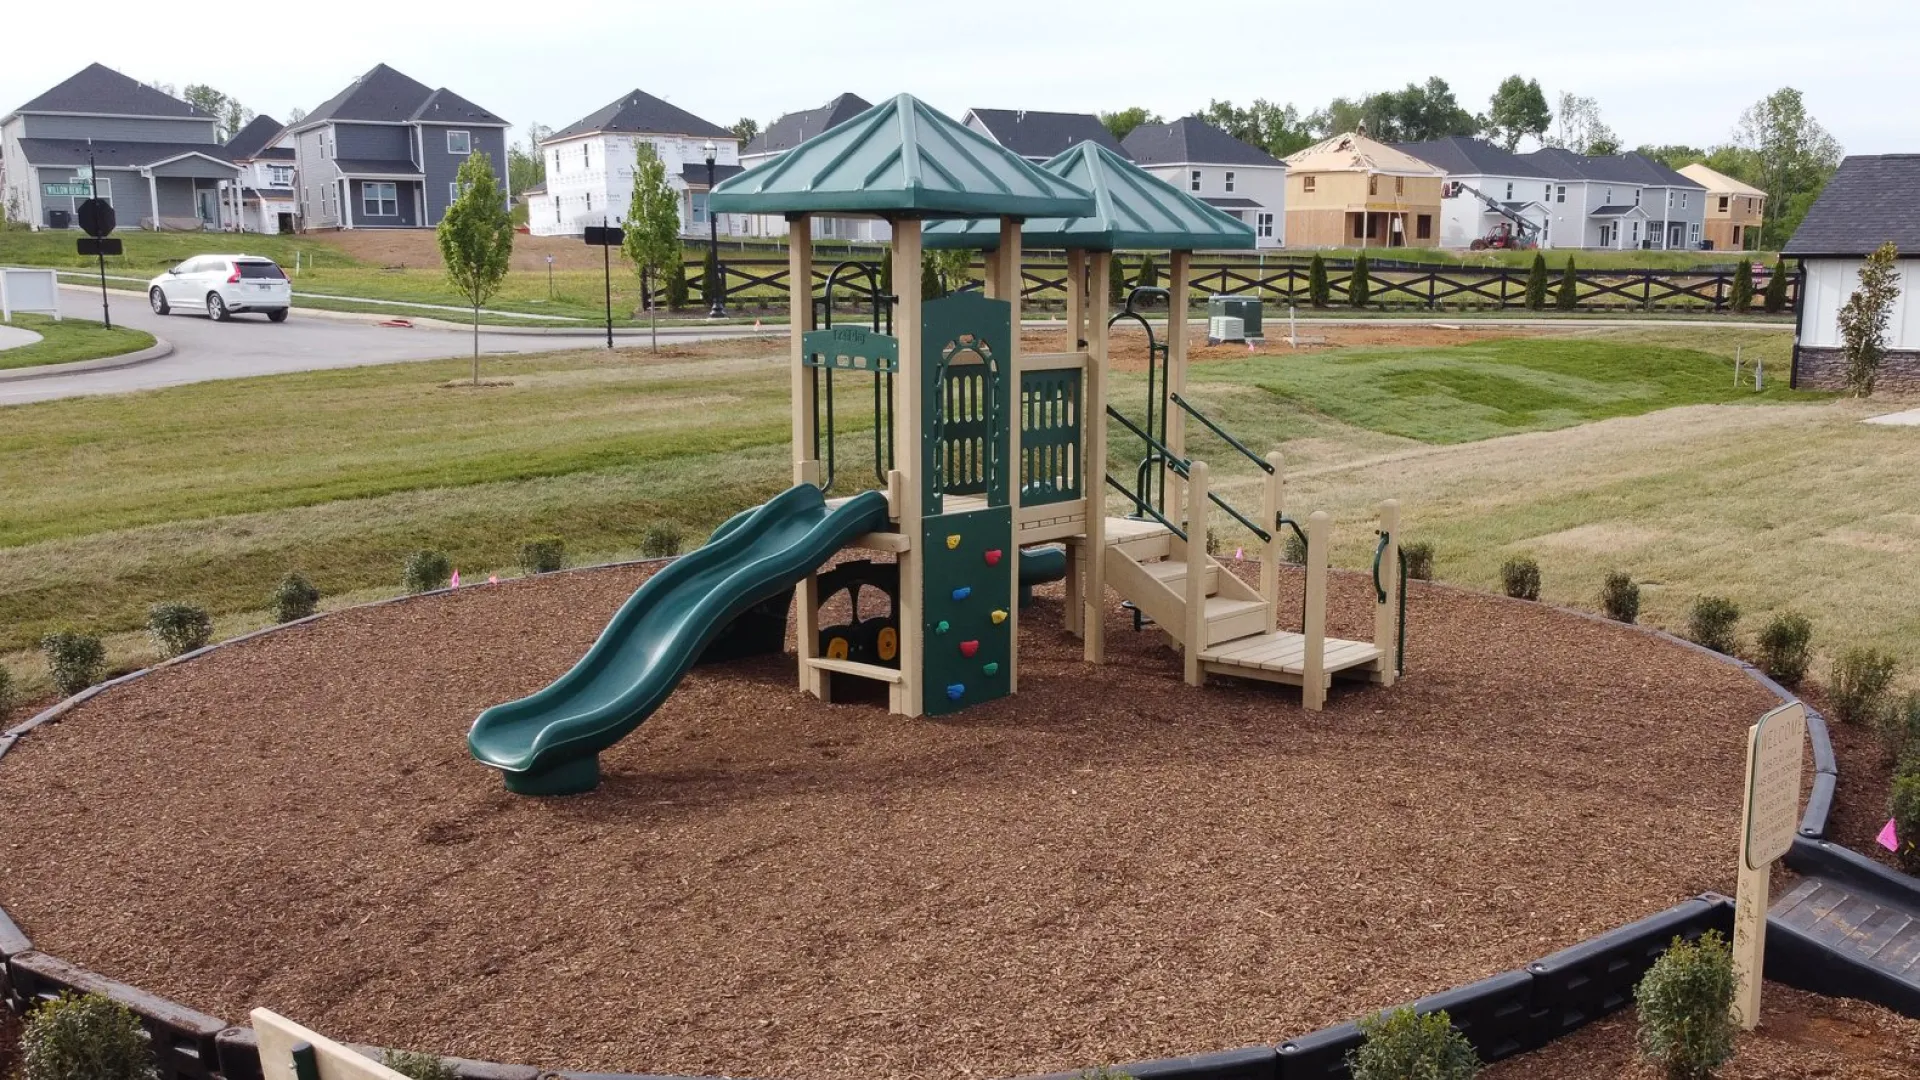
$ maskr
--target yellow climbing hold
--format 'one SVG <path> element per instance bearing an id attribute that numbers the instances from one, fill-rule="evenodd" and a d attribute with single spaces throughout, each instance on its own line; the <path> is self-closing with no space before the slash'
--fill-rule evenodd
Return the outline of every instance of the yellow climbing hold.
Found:
<path id="1" fill-rule="evenodd" d="M 996 610 L 991 613 L 991 620 L 994 625 L 998 625 L 1004 622 L 1009 614 L 1004 610 Z"/>
<path id="2" fill-rule="evenodd" d="M 950 550 L 958 547 L 962 538 L 960 534 L 951 534 L 946 537 L 946 545 Z"/>

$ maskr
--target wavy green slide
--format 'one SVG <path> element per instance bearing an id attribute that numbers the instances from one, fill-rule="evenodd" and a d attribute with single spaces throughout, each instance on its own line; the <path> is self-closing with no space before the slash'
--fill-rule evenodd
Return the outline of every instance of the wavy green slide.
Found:
<path id="1" fill-rule="evenodd" d="M 550 686 L 526 698 L 488 708 L 474 721 L 467 741 L 476 759 L 503 772 L 508 790 L 527 795 L 573 795 L 595 789 L 600 779 L 598 755 L 641 725 L 662 703 L 710 643 L 744 611 L 791 588 L 857 536 L 886 527 L 888 519 L 885 494 L 871 490 L 830 508 L 818 487 L 804 483 L 726 522 L 704 546 L 674 561 L 647 579 L 619 610 L 586 655 Z"/>

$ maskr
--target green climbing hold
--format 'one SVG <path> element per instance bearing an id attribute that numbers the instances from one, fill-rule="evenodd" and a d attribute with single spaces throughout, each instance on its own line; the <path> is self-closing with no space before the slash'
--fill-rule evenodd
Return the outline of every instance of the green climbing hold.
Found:
<path id="1" fill-rule="evenodd" d="M 936 623 L 935 630 L 936 634 L 943 634 L 949 631 L 950 626 L 947 620 L 942 620 Z"/>
<path id="2" fill-rule="evenodd" d="M 997 675 L 1000 665 L 996 662 L 989 662 L 983 665 L 983 673 L 988 676 L 992 676 Z"/>

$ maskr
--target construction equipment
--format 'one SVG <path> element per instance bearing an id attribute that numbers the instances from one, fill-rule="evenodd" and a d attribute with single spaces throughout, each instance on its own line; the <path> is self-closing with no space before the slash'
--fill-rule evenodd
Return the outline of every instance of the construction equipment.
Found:
<path id="1" fill-rule="evenodd" d="M 1540 238 L 1540 226 L 1506 204 L 1461 181 L 1450 181 L 1446 191 L 1447 197 L 1456 197 L 1463 193 L 1470 193 L 1484 204 L 1488 212 L 1498 214 L 1507 219 L 1493 232 L 1485 236 L 1475 238 L 1470 244 L 1471 250 L 1502 249 L 1530 249 L 1538 246 Z"/>

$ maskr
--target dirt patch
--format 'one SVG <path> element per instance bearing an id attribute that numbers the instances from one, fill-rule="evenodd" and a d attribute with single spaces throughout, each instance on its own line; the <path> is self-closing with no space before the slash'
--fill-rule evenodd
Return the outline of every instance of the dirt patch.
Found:
<path id="1" fill-rule="evenodd" d="M 107 692 L 28 740 L 0 767 L 0 901 L 47 950 L 223 1017 L 267 1005 L 342 1038 L 549 1067 L 796 1077 L 1002 1076 L 1278 1041 L 1500 971 L 1732 881 L 1727 840 L 1737 828 L 1740 732 L 1773 700 L 1734 669 L 1644 635 L 1528 604 L 1414 584 L 1407 679 L 1393 690 L 1342 686 L 1322 714 L 1303 713 L 1294 690 L 1221 679 L 1198 691 L 1181 685 L 1179 657 L 1109 606 L 1110 666 L 1086 668 L 1052 591 L 1022 619 L 1021 695 L 940 721 L 902 721 L 867 705 L 822 705 L 797 693 L 790 656 L 699 669 L 640 731 L 605 755 L 607 785 L 595 795 L 553 802 L 513 798 L 464 752 L 463 732 L 481 707 L 536 690 L 576 660 L 646 571 L 619 569 L 545 578 L 347 613 L 234 647 Z M 1334 586 L 1333 632 L 1368 635 L 1370 582 L 1341 574 Z M 1297 579 L 1290 575 L 1281 618 L 1298 618 Z"/>
<path id="2" fill-rule="evenodd" d="M 1763 1023 L 1755 1032 L 1739 1035 L 1734 1058 L 1717 1074 L 1723 1080 L 1801 1080 L 1812 1076 L 1837 1080 L 1911 1080 L 1920 1070 L 1920 1022 L 1862 1002 L 1823 997 L 1768 983 L 1763 994 Z M 1531 1080 L 1538 1077 L 1589 1080 L 1660 1080 L 1664 1072 L 1639 1058 L 1636 1045 L 1637 1014 L 1630 1009 L 1592 1025 L 1537 1052 L 1500 1063 L 1484 1072 L 1482 1080 Z"/>
<path id="3" fill-rule="evenodd" d="M 1359 346 L 1441 347 L 1518 337 L 1540 336 L 1544 331 L 1534 328 L 1463 326 L 1457 330 L 1424 323 L 1386 325 L 1372 324 L 1351 326 L 1318 324 L 1301 328 L 1298 348 L 1287 345 L 1284 323 L 1269 323 L 1267 341 L 1249 348 L 1247 344 L 1206 345 L 1205 331 L 1195 331 L 1189 342 L 1189 363 L 1241 360 L 1251 354 L 1282 355 Z M 1146 370 L 1147 335 L 1135 326 L 1115 326 L 1110 335 L 1109 355 L 1113 370 L 1141 372 Z M 1029 329 L 1022 334 L 1022 350 L 1036 352 L 1066 351 L 1068 347 L 1064 328 L 1057 331 Z M 1156 326 L 1155 334 L 1164 342 L 1164 330 Z"/>
<path id="4" fill-rule="evenodd" d="M 1529 546 L 1547 550 L 1590 552 L 1623 552 L 1667 541 L 1671 535 L 1667 532 L 1626 523 L 1610 522 L 1590 524 L 1542 535 L 1518 542 L 1516 546 Z"/>

